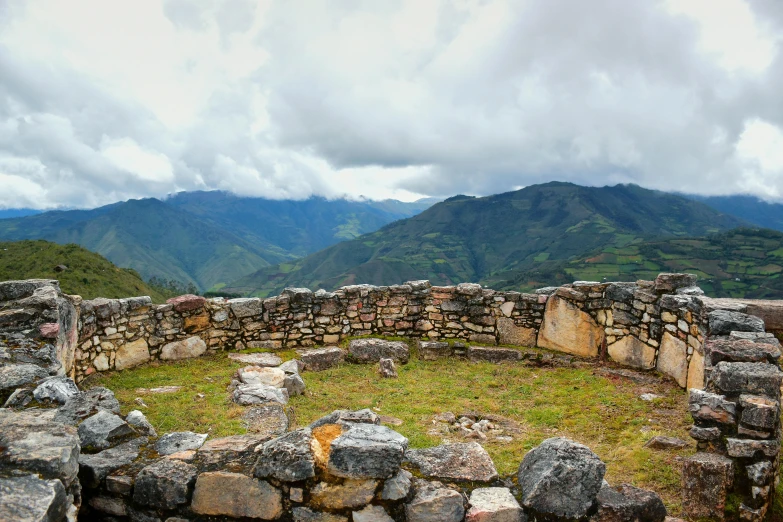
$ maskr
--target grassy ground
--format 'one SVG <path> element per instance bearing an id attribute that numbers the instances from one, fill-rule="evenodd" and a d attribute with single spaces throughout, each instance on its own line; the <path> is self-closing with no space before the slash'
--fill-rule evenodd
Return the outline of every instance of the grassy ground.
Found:
<path id="1" fill-rule="evenodd" d="M 372 408 L 378 413 L 403 420 L 401 425 L 392 427 L 410 439 L 410 447 L 425 447 L 440 444 L 444 439 L 431 433 L 434 414 L 450 411 L 458 415 L 471 412 L 504 416 L 518 424 L 514 441 L 506 444 L 489 440 L 484 445 L 502 476 L 512 475 L 527 451 L 549 437 L 566 436 L 587 445 L 607 463 L 607 480 L 614 485 L 626 482 L 659 492 L 672 515 L 681 514 L 678 457 L 692 453 L 694 449 L 679 451 L 654 451 L 643 447 L 646 441 L 659 433 L 688 439 L 686 429 L 691 425 L 686 406 L 686 394 L 672 383 L 662 382 L 640 385 L 624 378 L 601 375 L 593 366 L 560 368 L 530 367 L 520 364 L 473 363 L 462 360 L 421 361 L 414 357 L 408 365 L 398 365 L 399 379 L 382 380 L 377 374 L 375 365 L 345 365 L 318 373 L 306 372 L 303 376 L 308 388 L 305 395 L 292 398 L 289 404 L 298 425 L 304 425 L 336 409 Z M 158 431 L 191 430 L 216 437 L 243 432 L 240 417 L 244 409 L 229 402 L 226 388 L 233 373 L 240 365 L 229 360 L 225 354 L 169 364 L 152 364 L 129 371 L 104 374 L 90 379 L 86 386 L 104 385 L 114 390 L 126 413 L 138 407 L 133 400 L 140 396 L 149 407 L 144 412 Z M 136 389 L 179 384 L 183 390 L 170 394 L 141 394 Z M 639 394 L 651 391 L 663 397 L 652 402 L 639 400 Z M 284 360 L 296 355 L 292 352 L 282 352 Z"/>

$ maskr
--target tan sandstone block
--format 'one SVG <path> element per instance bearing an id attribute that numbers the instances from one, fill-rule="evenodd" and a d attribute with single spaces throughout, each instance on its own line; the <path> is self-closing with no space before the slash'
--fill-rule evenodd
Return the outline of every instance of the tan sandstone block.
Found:
<path id="1" fill-rule="evenodd" d="M 686 343 L 666 331 L 663 336 L 658 356 L 657 367 L 658 371 L 674 378 L 677 383 L 682 387 L 687 386 L 688 372 L 687 349 Z"/>
<path id="2" fill-rule="evenodd" d="M 266 520 L 275 519 L 282 515 L 282 493 L 265 481 L 255 479 L 241 474 L 219 471 L 202 473 L 197 479 L 191 507 L 195 513 L 206 515 L 225 516 L 237 518 L 245 517 Z"/>
<path id="3" fill-rule="evenodd" d="M 539 347 L 586 357 L 597 357 L 603 337 L 603 329 L 595 322 L 591 316 L 566 300 L 556 296 L 552 296 L 547 300 L 543 323 L 539 332 L 537 343 Z"/>
<path id="4" fill-rule="evenodd" d="M 704 389 L 704 356 L 699 352 L 694 350 L 689 364 L 687 382 L 687 389 L 695 388 L 700 389 Z"/>
<path id="5" fill-rule="evenodd" d="M 140 365 L 148 361 L 150 357 L 148 346 L 145 339 L 141 338 L 138 340 L 124 344 L 118 348 L 115 354 L 115 369 L 120 370 Z"/>
<path id="6" fill-rule="evenodd" d="M 621 364 L 632 367 L 642 369 L 653 369 L 655 360 L 655 349 L 633 336 L 627 335 L 618 341 L 608 346 L 608 353 L 613 360 Z"/>

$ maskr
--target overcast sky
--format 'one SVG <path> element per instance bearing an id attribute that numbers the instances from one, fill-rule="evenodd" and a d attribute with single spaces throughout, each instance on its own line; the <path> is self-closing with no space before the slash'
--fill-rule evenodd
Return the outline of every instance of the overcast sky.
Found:
<path id="1" fill-rule="evenodd" d="M 633 182 L 649 188 L 708 194 L 748 193 L 783 200 L 783 4 L 782 0 L 466 0 L 358 1 L 133 0 L 0 0 L 0 208 L 91 207 L 115 201 L 187 190 L 223 189 L 246 195 L 285 198 L 359 196 L 406 199 L 464 193 L 483 196 L 553 179 L 595 185 Z"/>

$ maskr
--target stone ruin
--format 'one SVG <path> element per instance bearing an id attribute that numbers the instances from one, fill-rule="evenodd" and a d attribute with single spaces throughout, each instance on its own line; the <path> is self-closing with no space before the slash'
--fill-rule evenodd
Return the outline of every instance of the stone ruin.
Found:
<path id="1" fill-rule="evenodd" d="M 356 363 L 379 363 L 388 376 L 411 356 L 405 343 L 371 339 L 353 340 L 347 352 L 336 345 L 347 336 L 399 336 L 418 339 L 420 358 L 465 357 L 475 361 L 510 362 L 542 355 L 497 345 L 540 347 L 550 351 L 545 357 L 575 357 L 598 361 L 609 359 L 637 370 L 657 370 L 687 389 L 698 452 L 683 463 L 682 491 L 685 516 L 692 520 L 763 520 L 768 517 L 779 475 L 781 352 L 775 333 L 783 331 L 782 302 L 706 298 L 689 274 L 661 274 L 656 280 L 631 283 L 579 282 L 534 293 L 496 292 L 472 283 L 440 288 L 421 280 L 391 287 L 351 286 L 332 292 L 286 289 L 280 297 L 225 300 L 183 295 L 156 306 L 147 297 L 89 300 L 62 294 L 56 280 L 0 282 L 0 432 L 0 521 L 117 520 L 175 522 L 203 520 L 402 521 L 664 520 L 667 512 L 657 494 L 627 485 L 612 487 L 604 481 L 605 465 L 589 448 L 563 438 L 548 439 L 521 460 L 515 483 L 498 475 L 490 458 L 478 442 L 453 443 L 425 449 L 408 449 L 408 439 L 383 425 L 372 411 L 336 411 L 306 427 L 288 432 L 285 420 L 268 432 L 213 439 L 189 432 L 158 435 L 139 410 L 123 416 L 110 389 L 79 390 L 76 384 L 92 373 L 130 368 L 154 360 L 176 360 L 224 350 L 297 348 L 300 361 L 283 363 L 272 354 L 231 354 L 246 364 L 230 387 L 234 401 L 273 409 L 304 389 L 303 371 L 321 371 L 349 358 Z"/>

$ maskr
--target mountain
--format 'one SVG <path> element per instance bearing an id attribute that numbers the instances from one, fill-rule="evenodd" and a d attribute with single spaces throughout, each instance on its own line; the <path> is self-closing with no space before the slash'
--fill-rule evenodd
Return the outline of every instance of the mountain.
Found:
<path id="1" fill-rule="evenodd" d="M 38 214 L 43 211 L 33 209 L 21 208 L 16 209 L 0 209 L 0 219 L 28 216 Z"/>
<path id="2" fill-rule="evenodd" d="M 766 202 L 754 196 L 744 195 L 735 195 L 733 196 L 687 196 L 703 203 L 721 212 L 739 217 L 760 227 L 783 231 L 783 204 Z"/>
<path id="3" fill-rule="evenodd" d="M 568 260 L 597 249 L 611 246 L 622 247 L 639 240 L 663 236 L 700 236 L 748 225 L 747 221 L 718 212 L 704 204 L 680 196 L 644 189 L 634 185 L 619 185 L 612 187 L 583 187 L 568 183 L 552 182 L 502 194 L 480 198 L 457 196 L 446 200 L 411 218 L 389 224 L 375 232 L 335 245 L 297 261 L 264 268 L 231 284 L 227 289 L 233 292 L 263 296 L 276 293 L 288 286 L 303 286 L 313 288 L 333 288 L 347 284 L 366 283 L 384 285 L 414 279 L 428 279 L 437 284 L 451 284 L 466 281 L 473 281 L 491 285 L 512 279 L 516 272 L 534 267 L 545 261 Z"/>
<path id="4" fill-rule="evenodd" d="M 148 295 L 157 303 L 163 303 L 168 296 L 164 293 L 147 285 L 134 270 L 119 268 L 101 256 L 74 244 L 62 245 L 40 240 L 35 241 L 0 242 L 0 281 L 36 278 L 58 279 L 64 293 L 80 295 L 87 300 L 99 297 L 117 298 Z M 64 265 L 68 269 L 56 271 L 55 266 Z"/>
<path id="5" fill-rule="evenodd" d="M 179 193 L 165 201 L 154 199 L 130 200 L 90 210 L 53 211 L 30 216 L 0 220 L 0 240 L 44 239 L 58 243 L 75 243 L 104 256 L 119 266 L 133 268 L 145 278 L 175 282 L 182 287 L 192 283 L 202 290 L 218 290 L 227 283 L 261 268 L 306 255 L 345 239 L 349 239 L 415 213 L 422 203 L 359 202 L 313 198 L 302 201 L 280 201 L 257 198 L 242 198 L 222 192 Z"/>
<path id="6" fill-rule="evenodd" d="M 575 280 L 620 281 L 650 280 L 661 272 L 687 272 L 699 275 L 699 286 L 709 295 L 715 297 L 738 297 L 764 299 L 783 299 L 783 232 L 766 229 L 739 229 L 704 237 L 659 239 L 647 241 L 635 241 L 622 247 L 607 247 L 569 261 L 547 261 L 531 269 L 519 271 L 507 280 L 497 282 L 497 287 L 531 290 L 542 286 L 567 283 Z"/>

